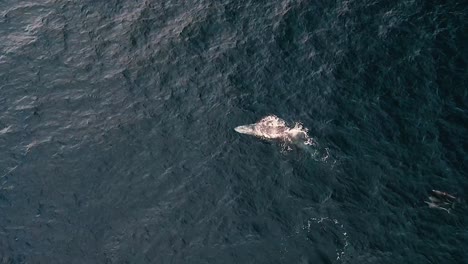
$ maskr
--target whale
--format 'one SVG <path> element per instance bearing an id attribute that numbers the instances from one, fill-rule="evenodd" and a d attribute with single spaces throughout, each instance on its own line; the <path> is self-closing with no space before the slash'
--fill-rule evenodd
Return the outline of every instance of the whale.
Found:
<path id="1" fill-rule="evenodd" d="M 289 127 L 284 120 L 274 115 L 270 115 L 261 119 L 256 123 L 238 126 L 233 129 L 240 134 L 250 135 L 266 140 L 274 140 L 286 142 L 301 142 L 307 145 L 313 143 L 312 139 L 308 137 L 307 133 L 307 129 L 304 129 L 300 123 L 296 123 L 294 127 Z"/>
<path id="2" fill-rule="evenodd" d="M 274 115 L 269 115 L 262 118 L 256 123 L 238 126 L 233 129 L 238 133 L 253 136 L 263 140 L 280 142 L 283 153 L 293 149 L 292 146 L 295 146 L 309 154 L 315 160 L 324 162 L 329 159 L 329 155 L 328 148 L 321 150 L 317 142 L 311 137 L 309 137 L 307 128 L 303 127 L 301 123 L 297 122 L 292 126 L 290 126 L 282 119 Z"/>
<path id="3" fill-rule="evenodd" d="M 429 208 L 433 208 L 448 211 L 446 212 L 451 213 L 453 209 L 454 209 L 456 204 L 461 202 L 461 199 L 454 196 L 448 193 L 436 190 L 432 190 L 432 191 L 429 197 L 429 201 L 425 201 L 426 204 L 428 204 Z"/>

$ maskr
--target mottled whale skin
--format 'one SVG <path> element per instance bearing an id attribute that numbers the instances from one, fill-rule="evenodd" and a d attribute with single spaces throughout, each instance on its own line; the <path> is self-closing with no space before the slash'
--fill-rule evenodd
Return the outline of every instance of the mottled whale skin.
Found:
<path id="1" fill-rule="evenodd" d="M 250 135 L 269 140 L 278 140 L 291 142 L 297 140 L 303 140 L 307 139 L 307 131 L 305 130 L 297 123 L 295 127 L 291 128 L 287 126 L 285 121 L 273 115 L 271 115 L 263 118 L 259 121 L 257 123 L 239 126 L 234 128 L 235 131 L 242 134 Z"/>
<path id="2" fill-rule="evenodd" d="M 291 147 L 295 146 L 304 151 L 310 154 L 312 158 L 318 161 L 327 161 L 329 157 L 329 153 L 326 147 L 323 152 L 319 150 L 319 146 L 314 139 L 308 136 L 308 129 L 303 127 L 301 123 L 296 122 L 293 126 L 288 126 L 284 120 L 274 115 L 270 115 L 263 118 L 256 123 L 235 127 L 234 130 L 239 133 L 253 136 L 270 141 L 279 141 L 283 147 L 283 151 L 288 151 L 294 149 Z"/>

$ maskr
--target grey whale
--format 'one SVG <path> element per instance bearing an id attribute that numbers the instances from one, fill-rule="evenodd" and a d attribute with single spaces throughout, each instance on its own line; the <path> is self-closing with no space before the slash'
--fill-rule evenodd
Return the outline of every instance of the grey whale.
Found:
<path id="1" fill-rule="evenodd" d="M 309 137 L 307 133 L 307 129 L 303 127 L 300 123 L 296 123 L 294 127 L 288 127 L 284 120 L 274 115 L 270 115 L 263 118 L 256 123 L 245 125 L 235 127 L 234 130 L 239 133 L 254 136 L 262 139 L 269 140 L 279 140 L 279 141 L 296 143 L 299 142 L 303 143 L 307 145 L 315 145 L 314 141 Z"/>

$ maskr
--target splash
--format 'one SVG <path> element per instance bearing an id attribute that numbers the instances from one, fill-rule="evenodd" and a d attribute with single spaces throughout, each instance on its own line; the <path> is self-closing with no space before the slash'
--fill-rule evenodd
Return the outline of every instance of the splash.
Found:
<path id="1" fill-rule="evenodd" d="M 320 228 L 322 228 L 322 225 L 328 223 L 338 227 L 341 233 L 341 238 L 342 246 L 337 248 L 336 251 L 336 260 L 342 262 L 340 263 L 344 263 L 345 253 L 349 245 L 348 238 L 348 234 L 344 227 L 344 225 L 342 224 L 336 219 L 331 218 L 327 217 L 322 217 L 318 218 L 311 218 L 307 220 L 307 224 L 303 226 L 303 230 L 307 230 L 308 233 L 316 231 L 312 227 L 313 223 L 320 225 Z"/>
<path id="2" fill-rule="evenodd" d="M 292 249 L 296 251 L 296 255 L 301 254 L 301 250 L 309 251 L 311 245 L 322 252 L 321 255 L 327 257 L 327 263 L 347 263 L 350 244 L 349 240 L 348 233 L 343 224 L 337 219 L 326 217 L 313 217 L 308 219 L 291 234 L 286 236 L 281 239 L 281 258 L 286 261 L 289 251 Z M 315 251 L 313 250 L 310 252 L 304 252 L 304 258 L 307 260 L 311 256 L 307 254 Z M 288 245 L 294 245 L 294 248 L 288 248 Z M 333 245 L 333 249 L 329 248 Z"/>

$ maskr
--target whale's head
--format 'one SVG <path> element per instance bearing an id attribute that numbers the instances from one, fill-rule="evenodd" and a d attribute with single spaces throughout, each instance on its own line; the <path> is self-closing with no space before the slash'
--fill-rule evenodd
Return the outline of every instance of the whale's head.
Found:
<path id="1" fill-rule="evenodd" d="M 239 126 L 233 129 L 238 133 L 259 137 L 265 139 L 286 139 L 292 136 L 288 133 L 289 129 L 286 127 L 281 126 L 275 127 L 277 126 L 272 126 L 256 123 L 257 124 L 252 124 L 240 126 Z"/>
<path id="2" fill-rule="evenodd" d="M 253 135 L 255 136 L 259 133 L 256 131 L 256 127 L 255 124 L 251 124 L 249 125 L 245 125 L 239 126 L 234 128 L 235 131 L 242 134 Z"/>

